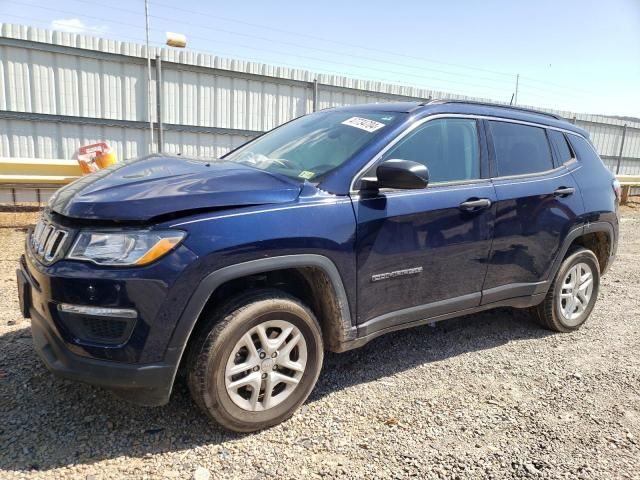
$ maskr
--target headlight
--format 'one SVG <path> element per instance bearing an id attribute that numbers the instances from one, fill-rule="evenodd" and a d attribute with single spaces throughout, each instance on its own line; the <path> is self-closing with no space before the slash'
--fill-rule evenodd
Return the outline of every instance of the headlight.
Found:
<path id="1" fill-rule="evenodd" d="M 80 232 L 68 256 L 69 259 L 88 261 L 101 265 L 118 266 L 145 265 L 163 256 L 177 246 L 185 236 L 185 232 L 173 231 L 135 231 L 113 232 Z"/>

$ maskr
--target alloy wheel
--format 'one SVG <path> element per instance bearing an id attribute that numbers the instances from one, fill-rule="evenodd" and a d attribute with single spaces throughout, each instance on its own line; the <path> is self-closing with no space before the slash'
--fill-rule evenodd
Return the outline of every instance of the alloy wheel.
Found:
<path id="1" fill-rule="evenodd" d="M 230 398 L 239 407 L 248 411 L 263 411 L 275 407 L 291 395 L 298 385 L 304 373 L 307 362 L 307 346 L 304 337 L 298 328 L 288 321 L 280 320 L 269 320 L 253 327 L 236 343 L 227 362 L 225 373 L 225 385 Z"/>
<path id="2" fill-rule="evenodd" d="M 569 326 L 577 325 L 581 316 L 587 308 L 593 292 L 593 272 L 591 267 L 586 263 L 580 262 L 570 268 L 566 274 L 562 282 L 560 294 L 558 298 L 560 312 L 564 318 L 564 322 Z"/>

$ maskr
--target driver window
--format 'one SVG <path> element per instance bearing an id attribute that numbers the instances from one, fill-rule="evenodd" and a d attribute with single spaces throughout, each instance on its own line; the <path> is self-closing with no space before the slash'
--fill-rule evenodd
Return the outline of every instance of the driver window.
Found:
<path id="1" fill-rule="evenodd" d="M 428 121 L 409 134 L 385 154 L 381 160 L 396 159 L 409 160 L 424 164 L 429 169 L 429 183 L 458 181 L 476 179 L 480 178 L 479 144 L 476 121 L 472 119 L 445 118 Z"/>

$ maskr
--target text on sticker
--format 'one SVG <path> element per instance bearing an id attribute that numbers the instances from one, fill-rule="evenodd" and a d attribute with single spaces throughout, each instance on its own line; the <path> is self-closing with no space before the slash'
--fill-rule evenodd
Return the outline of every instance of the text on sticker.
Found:
<path id="1" fill-rule="evenodd" d="M 360 117 L 352 117 L 342 122 L 342 124 L 350 126 L 364 130 L 368 132 L 373 132 L 385 126 L 385 124 L 372 120 Z"/>

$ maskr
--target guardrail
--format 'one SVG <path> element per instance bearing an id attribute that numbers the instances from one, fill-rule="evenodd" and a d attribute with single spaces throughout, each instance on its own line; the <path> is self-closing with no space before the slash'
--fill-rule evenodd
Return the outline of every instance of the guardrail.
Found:
<path id="1" fill-rule="evenodd" d="M 16 185 L 40 185 L 44 184 L 53 185 L 63 185 L 69 183 L 82 175 L 78 162 L 74 160 L 46 159 L 16 159 L 0 157 L 0 184 L 5 185 L 9 184 Z"/>
<path id="2" fill-rule="evenodd" d="M 617 175 L 616 177 L 618 180 L 622 189 L 621 199 L 620 203 L 624 205 L 628 202 L 628 198 L 632 187 L 640 187 L 640 175 Z"/>
<path id="3" fill-rule="evenodd" d="M 36 197 L 32 200 L 39 203 L 43 200 L 40 190 L 54 190 L 76 179 L 82 175 L 79 164 L 76 160 L 9 158 L 0 157 L 0 189 L 10 190 L 13 204 L 18 203 L 20 195 L 26 195 L 23 191 L 32 190 Z M 640 175 L 616 175 L 622 189 L 621 205 L 627 203 L 631 188 L 640 186 Z M 4 197 L 0 195 L 0 203 L 6 203 Z"/>
<path id="4" fill-rule="evenodd" d="M 40 204 L 44 201 L 56 190 L 62 186 L 71 182 L 82 175 L 78 162 L 74 160 L 48 159 L 13 158 L 0 157 L 0 204 L 36 203 Z"/>

